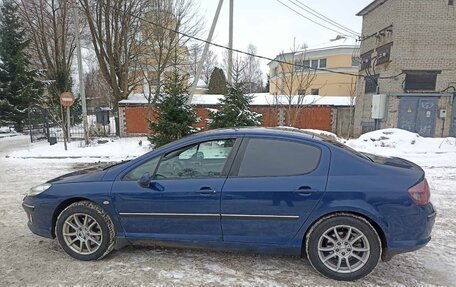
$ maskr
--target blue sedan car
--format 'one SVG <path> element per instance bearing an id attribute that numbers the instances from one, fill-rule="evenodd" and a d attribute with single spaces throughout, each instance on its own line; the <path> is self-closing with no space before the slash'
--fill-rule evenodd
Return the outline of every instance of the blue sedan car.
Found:
<path id="1" fill-rule="evenodd" d="M 436 213 L 430 201 L 430 191 L 423 170 L 415 164 L 400 158 L 387 158 L 357 152 L 342 144 L 318 135 L 289 130 L 256 128 L 217 130 L 200 133 L 159 148 L 134 160 L 102 169 L 89 169 L 62 176 L 31 189 L 22 203 L 29 220 L 28 225 L 33 233 L 50 238 L 55 238 L 69 255 L 80 260 L 100 260 L 116 247 L 147 241 L 165 245 L 256 252 L 265 252 L 307 256 L 312 266 L 322 275 L 338 280 L 356 280 L 369 274 L 381 259 L 388 260 L 395 254 L 416 250 L 426 245 L 430 240 Z"/>

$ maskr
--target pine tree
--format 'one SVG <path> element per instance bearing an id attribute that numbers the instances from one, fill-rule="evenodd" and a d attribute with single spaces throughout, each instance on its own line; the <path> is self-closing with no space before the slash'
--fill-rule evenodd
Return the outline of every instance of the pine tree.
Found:
<path id="1" fill-rule="evenodd" d="M 208 86 L 208 90 L 209 94 L 219 94 L 223 95 L 227 93 L 227 84 L 225 75 L 222 69 L 215 67 L 210 77 L 210 80 Z"/>
<path id="2" fill-rule="evenodd" d="M 186 77 L 181 77 L 176 70 L 173 74 L 171 79 L 167 81 L 164 88 L 164 92 L 160 97 L 157 113 L 155 119 L 149 121 L 149 127 L 150 131 L 149 140 L 152 144 L 158 147 L 179 139 L 195 132 L 197 130 L 192 126 L 197 122 L 196 113 L 194 107 L 188 104 L 189 90 L 186 84 Z"/>
<path id="3" fill-rule="evenodd" d="M 251 96 L 245 94 L 244 91 L 243 84 L 239 83 L 234 83 L 228 90 L 228 92 L 221 101 L 221 106 L 219 110 L 214 112 L 210 111 L 210 116 L 209 127 L 213 129 L 222 128 L 252 126 L 257 126 L 261 125 L 261 121 L 262 115 L 249 110 L 249 105 L 252 100 Z"/>
<path id="4" fill-rule="evenodd" d="M 37 73 L 29 70 L 30 61 L 26 49 L 30 41 L 25 38 L 25 32 L 17 15 L 17 7 L 12 0 L 4 0 L 1 10 L 0 27 L 0 111 L 0 124 L 14 124 L 18 131 L 22 130 L 24 122 L 27 117 L 28 108 L 32 105 L 37 96 L 41 93 L 41 85 L 34 78 Z"/>

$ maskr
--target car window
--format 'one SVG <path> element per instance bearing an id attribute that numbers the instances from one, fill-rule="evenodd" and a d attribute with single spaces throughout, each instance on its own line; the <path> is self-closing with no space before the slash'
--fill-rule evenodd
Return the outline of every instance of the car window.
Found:
<path id="1" fill-rule="evenodd" d="M 365 155 L 366 154 L 361 153 L 350 147 L 346 145 L 335 140 L 325 139 L 324 141 L 333 145 L 350 153 L 357 156 L 369 161 L 372 161 L 372 159 Z"/>
<path id="2" fill-rule="evenodd" d="M 234 139 L 228 139 L 226 140 L 220 140 L 204 142 L 167 154 L 161 161 L 155 175 L 155 179 L 175 179 L 196 178 L 219 177 L 222 173 L 227 159 L 234 145 L 235 141 Z"/>
<path id="3" fill-rule="evenodd" d="M 313 145 L 288 141 L 283 140 L 265 139 L 250 139 L 246 148 L 245 153 L 239 168 L 238 176 L 243 177 L 255 177 L 278 176 L 288 176 L 306 174 L 314 170 L 318 167 L 321 155 L 321 150 Z"/>
<path id="4" fill-rule="evenodd" d="M 161 156 L 158 156 L 137 167 L 132 170 L 126 175 L 124 176 L 123 180 L 132 181 L 136 181 L 140 179 L 145 173 L 149 173 L 152 176 L 154 173 L 158 163 L 159 163 L 160 157 Z"/>

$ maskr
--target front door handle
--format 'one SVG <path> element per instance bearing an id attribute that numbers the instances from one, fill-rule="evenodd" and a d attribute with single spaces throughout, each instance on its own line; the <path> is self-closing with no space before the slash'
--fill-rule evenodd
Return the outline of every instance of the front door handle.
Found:
<path id="1" fill-rule="evenodd" d="M 202 187 L 199 191 L 198 193 L 204 195 L 210 195 L 217 194 L 217 191 L 209 187 Z"/>
<path id="2" fill-rule="evenodd" d="M 310 186 L 301 186 L 296 190 L 299 192 L 316 192 L 319 190 L 314 189 Z"/>

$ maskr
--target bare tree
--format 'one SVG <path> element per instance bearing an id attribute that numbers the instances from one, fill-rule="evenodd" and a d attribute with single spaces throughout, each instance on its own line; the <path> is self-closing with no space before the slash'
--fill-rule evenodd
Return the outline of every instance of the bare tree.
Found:
<path id="1" fill-rule="evenodd" d="M 141 22 L 142 43 L 140 48 L 141 52 L 137 60 L 137 65 L 142 72 L 143 77 L 147 84 L 148 90 L 145 96 L 148 100 L 149 106 L 149 112 L 153 109 L 159 97 L 166 78 L 166 73 L 171 73 L 177 66 L 181 74 L 189 74 L 188 64 L 189 52 L 186 46 L 191 38 L 186 36 L 197 36 L 202 29 L 202 21 L 197 12 L 197 8 L 193 0 L 150 0 L 150 9 L 146 12 L 145 21 Z"/>
<path id="2" fill-rule="evenodd" d="M 232 77 L 236 76 L 243 85 L 246 92 L 250 93 L 261 92 L 263 89 L 263 77 L 260 65 L 260 61 L 254 56 L 257 52 L 256 46 L 252 44 L 249 44 L 247 52 L 252 55 L 240 55 L 236 53 L 236 59 L 233 63 L 233 73 Z M 223 68 L 227 73 L 228 59 L 228 51 L 226 50 L 223 54 Z M 237 71 L 237 75 L 234 75 L 234 71 Z"/>
<path id="3" fill-rule="evenodd" d="M 273 85 L 276 89 L 276 95 L 274 95 L 274 103 L 272 103 L 276 108 L 279 113 L 285 113 L 284 118 L 284 124 L 293 127 L 296 125 L 302 111 L 307 106 L 314 103 L 306 101 L 306 96 L 316 77 L 316 69 L 306 66 L 306 53 L 305 49 L 300 51 L 294 47 L 290 53 L 281 53 L 278 57 L 279 62 L 270 80 L 270 85 Z"/>
<path id="4" fill-rule="evenodd" d="M 102 74 L 111 89 L 113 98 L 115 99 L 114 111 L 117 111 L 117 103 L 122 100 L 128 97 L 138 83 L 138 79 L 132 71 L 132 67 L 139 56 L 140 50 L 139 40 L 140 34 L 140 20 L 144 13 L 147 6 L 147 0 L 79 0 L 88 25 L 95 54 Z M 119 134 L 120 130 L 118 116 L 115 112 L 116 122 L 116 133 Z"/>
<path id="5" fill-rule="evenodd" d="M 110 85 L 107 83 L 100 70 L 98 67 L 92 67 L 90 71 L 87 73 L 85 83 L 85 89 L 87 98 L 89 101 L 89 106 L 93 108 L 96 107 L 109 107 L 112 109 L 113 106 L 115 106 L 115 99 L 113 98 Z"/>
<path id="6" fill-rule="evenodd" d="M 68 92 L 72 90 L 72 82 L 71 71 L 74 51 L 76 47 L 75 38 L 75 29 L 71 12 L 71 5 L 69 1 L 65 0 L 17 0 L 18 8 L 18 15 L 23 23 L 28 37 L 31 41 L 29 48 L 29 52 L 33 66 L 37 69 L 41 71 L 42 80 L 45 85 L 47 91 L 38 99 L 38 103 L 42 108 L 46 108 L 52 120 L 61 126 L 67 136 L 63 113 L 59 101 L 59 95 L 63 92 Z"/>
<path id="7" fill-rule="evenodd" d="M 197 68 L 202 52 L 203 48 L 201 44 L 194 43 L 189 46 L 189 74 L 192 78 L 193 77 L 196 75 Z"/>
<path id="8" fill-rule="evenodd" d="M 263 76 L 260 65 L 260 60 L 253 56 L 251 56 L 257 54 L 257 48 L 253 44 L 249 44 L 247 52 L 253 55 L 248 55 L 243 59 L 244 65 L 243 82 L 245 83 L 247 91 L 252 93 L 255 92 L 261 92 L 263 89 Z"/>
<path id="9" fill-rule="evenodd" d="M 209 49 L 208 52 L 206 60 L 203 66 L 202 74 L 201 75 L 201 79 L 207 84 L 209 83 L 210 77 L 216 66 L 217 67 L 219 65 L 218 61 L 217 56 L 213 50 Z"/>

